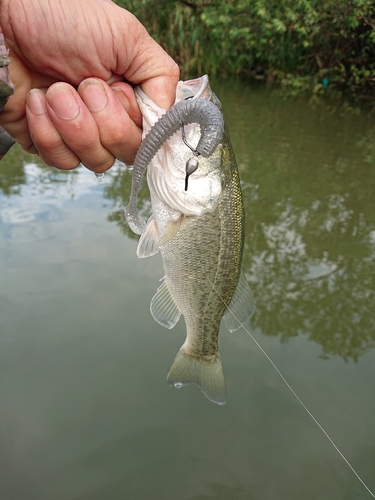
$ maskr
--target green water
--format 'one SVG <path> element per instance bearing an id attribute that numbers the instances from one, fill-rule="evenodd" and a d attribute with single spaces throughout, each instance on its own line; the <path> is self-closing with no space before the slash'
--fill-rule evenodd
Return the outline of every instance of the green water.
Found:
<path id="1" fill-rule="evenodd" d="M 169 367 L 186 335 L 182 319 L 171 332 L 154 323 L 148 306 L 163 274 L 160 256 L 138 261 L 135 253 L 137 242 L 123 220 L 122 209 L 129 197 L 131 173 L 119 165 L 100 181 L 83 167 L 67 174 L 47 167 L 14 147 L 0 165 L 0 500 L 318 500 L 348 500 L 372 498 L 284 384 L 278 374 L 244 330 L 231 334 L 223 327 L 219 338 L 227 384 L 227 405 L 221 408 L 209 402 L 194 385 L 178 391 L 165 383 Z M 247 327 L 369 487 L 375 491 L 375 174 L 375 120 L 282 100 L 271 94 L 234 85 L 218 85 L 214 87 L 223 103 L 243 183 L 247 230 L 243 266 L 256 297 L 257 311 Z M 141 191 L 147 213 L 147 188 Z"/>

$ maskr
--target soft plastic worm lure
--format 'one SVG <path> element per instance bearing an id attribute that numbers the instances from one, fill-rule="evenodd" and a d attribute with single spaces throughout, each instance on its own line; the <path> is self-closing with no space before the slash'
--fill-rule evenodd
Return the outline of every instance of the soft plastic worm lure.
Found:
<path id="1" fill-rule="evenodd" d="M 129 203 L 125 208 L 125 216 L 130 227 L 136 234 L 142 234 L 146 228 L 146 223 L 139 213 L 136 206 L 138 193 L 141 179 L 149 163 L 163 145 L 181 126 L 196 123 L 200 125 L 201 132 L 201 136 L 194 152 L 195 157 L 199 155 L 207 158 L 213 153 L 220 142 L 224 131 L 224 120 L 222 114 L 217 106 L 207 99 L 199 98 L 193 98 L 178 102 L 157 121 L 150 130 L 142 142 L 136 156 L 133 168 L 132 187 L 131 195 Z M 194 158 L 187 161 L 186 172 L 188 177 L 191 173 L 191 162 Z M 187 178 L 185 181 L 185 188 L 187 188 Z"/>

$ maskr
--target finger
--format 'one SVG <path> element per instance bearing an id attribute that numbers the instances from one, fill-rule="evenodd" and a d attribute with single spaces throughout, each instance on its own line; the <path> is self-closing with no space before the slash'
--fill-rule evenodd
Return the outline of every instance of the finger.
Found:
<path id="1" fill-rule="evenodd" d="M 24 85 L 20 84 L 19 87 L 17 84 L 16 92 L 9 98 L 4 110 L 0 114 L 0 124 L 6 131 L 25 151 L 32 147 L 32 140 L 29 132 L 25 110 L 25 97 L 29 89 Z"/>
<path id="2" fill-rule="evenodd" d="M 115 73 L 121 73 L 129 81 L 135 84 L 140 84 L 145 93 L 157 104 L 164 109 L 169 109 L 174 102 L 176 89 L 180 74 L 178 65 L 147 32 L 138 20 L 128 12 L 122 9 L 118 13 L 118 30 L 114 39 L 118 41 L 116 46 L 122 48 L 116 53 L 117 63 Z M 126 23 L 128 30 L 122 29 Z M 127 50 L 122 50 L 124 46 Z"/>
<path id="3" fill-rule="evenodd" d="M 110 84 L 111 89 L 114 91 L 116 96 L 121 103 L 127 111 L 128 114 L 132 121 L 140 128 L 142 128 L 142 114 L 139 107 L 136 99 L 134 90 L 132 86 L 122 81 L 117 81 L 116 83 Z"/>
<path id="4" fill-rule="evenodd" d="M 68 84 L 64 83 L 56 83 L 47 89 L 46 98 L 47 109 L 51 120 L 67 146 L 81 161 L 88 169 L 97 172 L 104 172 L 110 168 L 114 162 L 114 156 L 101 144 L 100 139 L 99 131 L 95 120 L 76 90 Z"/>
<path id="5" fill-rule="evenodd" d="M 126 72 L 124 76 L 134 83 L 140 83 L 143 90 L 157 105 L 164 109 L 168 109 L 175 103 L 176 88 L 179 78 L 179 70 L 178 66 L 158 44 L 152 39 L 148 39 L 143 43 L 137 45 L 138 50 L 141 55 L 135 58 L 132 66 L 132 73 L 130 79 Z"/>
<path id="6" fill-rule="evenodd" d="M 32 141 L 37 149 L 40 156 L 47 165 L 55 166 L 60 169 L 67 170 L 76 168 L 79 164 L 80 160 L 67 146 L 64 142 L 60 134 L 55 127 L 49 115 L 47 110 L 45 93 L 39 89 L 32 89 L 27 96 L 26 101 L 26 114 L 28 126 Z"/>
<path id="7" fill-rule="evenodd" d="M 4 110 L 0 115 L 0 123 L 4 128 L 16 141 L 24 150 L 32 153 L 36 152 L 31 139 L 26 116 L 25 103 L 28 93 L 31 88 L 46 88 L 53 83 L 53 80 L 38 74 L 33 74 L 29 72 L 12 50 L 10 53 L 11 61 L 9 68 L 10 77 L 14 84 L 14 94 L 10 96 Z"/>
<path id="8" fill-rule="evenodd" d="M 164 109 L 168 110 L 175 102 L 176 92 L 176 88 L 179 78 L 179 70 L 177 64 L 169 58 L 165 52 L 165 56 L 168 58 L 165 63 L 166 67 L 169 68 L 169 74 L 154 77 L 146 80 L 141 83 L 142 90 L 157 104 Z"/>
<path id="9" fill-rule="evenodd" d="M 0 128 L 0 159 L 5 155 L 15 142 L 13 138 L 1 127 Z"/>
<path id="10" fill-rule="evenodd" d="M 134 122 L 135 119 L 140 125 L 141 119 L 141 115 L 135 99 L 134 93 L 129 84 L 117 82 L 111 87 L 101 80 L 94 78 L 90 78 L 83 81 L 78 88 L 78 92 L 90 112 L 96 123 L 99 133 L 100 141 L 103 147 L 112 153 L 112 155 L 124 162 L 130 164 L 132 163 L 141 142 L 141 130 Z"/>

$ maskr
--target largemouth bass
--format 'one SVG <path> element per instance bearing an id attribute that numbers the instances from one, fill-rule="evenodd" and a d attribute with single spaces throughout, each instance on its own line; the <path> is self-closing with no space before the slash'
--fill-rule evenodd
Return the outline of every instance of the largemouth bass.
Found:
<path id="1" fill-rule="evenodd" d="M 207 76 L 179 83 L 176 90 L 176 113 L 167 112 L 156 105 L 137 87 L 136 95 L 143 117 L 144 139 L 141 148 L 149 142 L 154 149 L 144 161 L 139 151 L 134 164 L 131 200 L 124 213 L 132 229 L 141 235 L 136 253 L 141 259 L 161 252 L 165 274 L 161 284 L 151 302 L 150 310 L 155 320 L 166 328 L 173 328 L 182 314 L 186 322 L 187 336 L 172 365 L 167 378 L 169 384 L 179 387 L 193 383 L 197 384 L 208 399 L 221 405 L 226 403 L 226 390 L 221 358 L 218 348 L 218 339 L 220 324 L 223 317 L 230 331 L 234 331 L 250 318 L 255 309 L 254 298 L 241 267 L 244 239 L 244 211 L 238 171 L 228 132 L 224 130 L 220 102 L 211 89 Z M 153 213 L 146 226 L 136 208 L 136 197 L 141 176 L 151 157 L 147 175 Z M 164 127 L 159 126 L 163 119 L 168 124 Z"/>

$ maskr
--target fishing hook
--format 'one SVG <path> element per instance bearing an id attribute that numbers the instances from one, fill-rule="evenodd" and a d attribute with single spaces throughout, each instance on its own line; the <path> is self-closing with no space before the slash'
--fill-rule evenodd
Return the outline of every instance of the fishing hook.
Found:
<path id="1" fill-rule="evenodd" d="M 199 162 L 196 157 L 198 157 L 199 153 L 187 142 L 184 127 L 182 123 L 181 129 L 182 139 L 184 143 L 193 153 L 195 157 L 190 158 L 187 162 L 186 165 L 185 187 L 185 191 L 187 191 L 188 187 L 188 179 L 191 174 L 196 171 L 199 165 Z"/>

